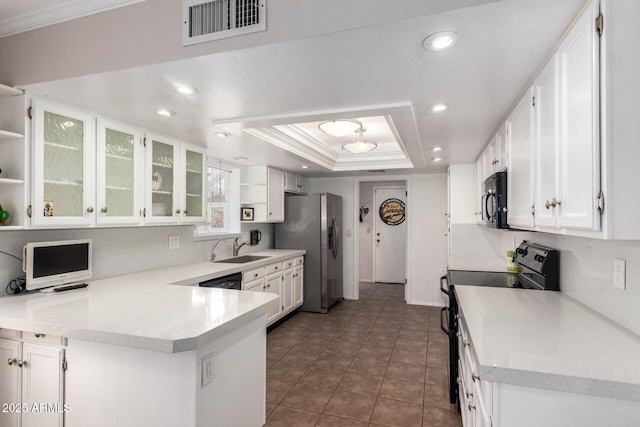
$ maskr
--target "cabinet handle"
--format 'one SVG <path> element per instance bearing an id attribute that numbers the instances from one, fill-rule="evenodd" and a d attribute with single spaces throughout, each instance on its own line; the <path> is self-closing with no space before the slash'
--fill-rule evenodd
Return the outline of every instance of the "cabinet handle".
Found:
<path id="1" fill-rule="evenodd" d="M 101 207 L 101 212 L 103 213 L 107 213 L 108 210 L 107 207 L 103 207 L 102 209 Z"/>
<path id="2" fill-rule="evenodd" d="M 17 362 L 18 367 L 23 368 L 21 367 L 26 367 L 27 365 L 27 361 L 21 360 Z"/>
<path id="3" fill-rule="evenodd" d="M 45 337 L 45 334 L 40 333 L 36 333 L 33 335 L 37 338 Z"/>
<path id="4" fill-rule="evenodd" d="M 93 207 L 89 207 L 85 210 L 89 213 L 93 213 L 94 212 L 94 208 Z"/>
<path id="5" fill-rule="evenodd" d="M 471 344 L 467 341 L 463 341 L 463 346 L 465 347 L 469 347 L 470 345 Z"/>
<path id="6" fill-rule="evenodd" d="M 467 392 L 465 392 L 465 394 L 468 400 L 470 397 L 473 397 L 473 393 Z"/>
<path id="7" fill-rule="evenodd" d="M 468 406 L 469 411 L 475 410 L 476 409 L 475 405 L 471 405 L 471 403 L 469 403 Z"/>
<path id="8" fill-rule="evenodd" d="M 555 208 L 557 206 L 561 205 L 561 201 L 560 201 L 555 198 L 554 198 L 550 201 L 545 201 L 545 208 L 548 209 L 551 207 Z"/>
<path id="9" fill-rule="evenodd" d="M 176 214 L 180 214 L 181 210 L 179 209 L 177 209 L 176 212 Z"/>
<path id="10" fill-rule="evenodd" d="M 480 381 L 480 377 L 479 376 L 474 373 L 476 372 L 472 372 L 472 381 L 475 382 L 476 382 L 476 380 Z"/>
<path id="11" fill-rule="evenodd" d="M 17 362 L 18 361 L 14 358 L 8 358 L 7 362 L 9 366 L 11 366 Z"/>

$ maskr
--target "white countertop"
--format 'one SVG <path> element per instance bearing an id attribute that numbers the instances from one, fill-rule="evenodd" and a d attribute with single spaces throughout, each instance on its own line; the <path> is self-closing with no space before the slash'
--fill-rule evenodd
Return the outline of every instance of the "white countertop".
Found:
<path id="1" fill-rule="evenodd" d="M 468 327 L 470 337 L 480 365 L 480 378 L 488 381 L 634 401 L 640 401 L 640 337 L 560 292 L 499 288 L 475 286 L 459 286 L 455 288 L 461 313 Z"/>
<path id="2" fill-rule="evenodd" d="M 216 337 L 265 312 L 268 305 L 274 303 L 279 298 L 274 294 L 268 293 L 205 288 L 194 286 L 175 286 L 194 283 L 250 269 L 306 254 L 304 250 L 267 250 L 250 254 L 269 256 L 265 259 L 242 264 L 202 262 L 91 281 L 88 288 L 50 294 L 34 293 L 0 298 L 0 328 L 43 333 L 84 340 L 170 353 L 192 350 L 211 341 Z"/>

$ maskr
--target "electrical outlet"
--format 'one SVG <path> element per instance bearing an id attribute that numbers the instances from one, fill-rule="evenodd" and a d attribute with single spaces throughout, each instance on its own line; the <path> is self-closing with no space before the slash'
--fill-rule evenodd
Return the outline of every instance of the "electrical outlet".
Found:
<path id="1" fill-rule="evenodd" d="M 179 249 L 180 244 L 179 243 L 179 236 L 175 235 L 176 236 L 169 236 L 168 245 L 169 249 Z"/>
<path id="2" fill-rule="evenodd" d="M 250 240 L 250 233 L 248 232 L 242 232 L 242 241 L 245 242 L 249 242 Z"/>
<path id="3" fill-rule="evenodd" d="M 204 387 L 212 382 L 215 378 L 215 372 L 214 355 L 213 351 L 202 358 L 202 387 Z"/>
<path id="4" fill-rule="evenodd" d="M 614 287 L 618 288 L 623 290 L 626 289 L 626 264 L 625 260 L 619 259 L 614 259 L 614 266 L 613 270 L 614 282 Z"/>

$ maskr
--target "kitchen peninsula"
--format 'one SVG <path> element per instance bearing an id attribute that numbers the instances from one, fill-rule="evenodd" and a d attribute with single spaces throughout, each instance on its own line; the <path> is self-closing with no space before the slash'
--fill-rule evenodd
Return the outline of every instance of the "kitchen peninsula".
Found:
<path id="1" fill-rule="evenodd" d="M 16 362 L 9 366 L 20 370 L 23 381 L 16 380 L 18 390 L 36 383 L 40 390 L 60 390 L 59 413 L 22 414 L 22 417 L 56 417 L 67 426 L 127 426 L 150 425 L 158 426 L 263 425 L 265 415 L 266 327 L 268 309 L 279 302 L 276 294 L 197 287 L 199 282 L 304 255 L 304 251 L 288 250 L 269 250 L 255 253 L 267 258 L 243 264 L 204 262 L 90 281 L 87 289 L 47 294 L 35 293 L 0 299 L 0 349 L 5 350 L 12 342 L 17 348 Z M 51 375 L 37 384 L 39 372 L 28 357 L 46 358 L 48 348 L 60 357 L 60 376 Z M 55 363 L 38 365 L 58 369 Z M 40 397 L 32 390 L 34 400 Z"/>

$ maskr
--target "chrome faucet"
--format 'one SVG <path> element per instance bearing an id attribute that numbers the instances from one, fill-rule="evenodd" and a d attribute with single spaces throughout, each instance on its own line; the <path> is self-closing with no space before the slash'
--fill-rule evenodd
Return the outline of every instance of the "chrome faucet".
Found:
<path id="1" fill-rule="evenodd" d="M 214 251 L 219 244 L 225 240 L 226 239 L 219 239 L 213 247 L 212 247 L 210 255 L 210 262 L 214 262 L 215 261 L 216 255 Z"/>
<path id="2" fill-rule="evenodd" d="M 238 256 L 239 249 L 243 246 L 247 244 L 247 242 L 243 242 L 240 244 L 238 244 L 238 239 L 237 237 L 234 241 L 233 248 L 233 257 Z"/>

